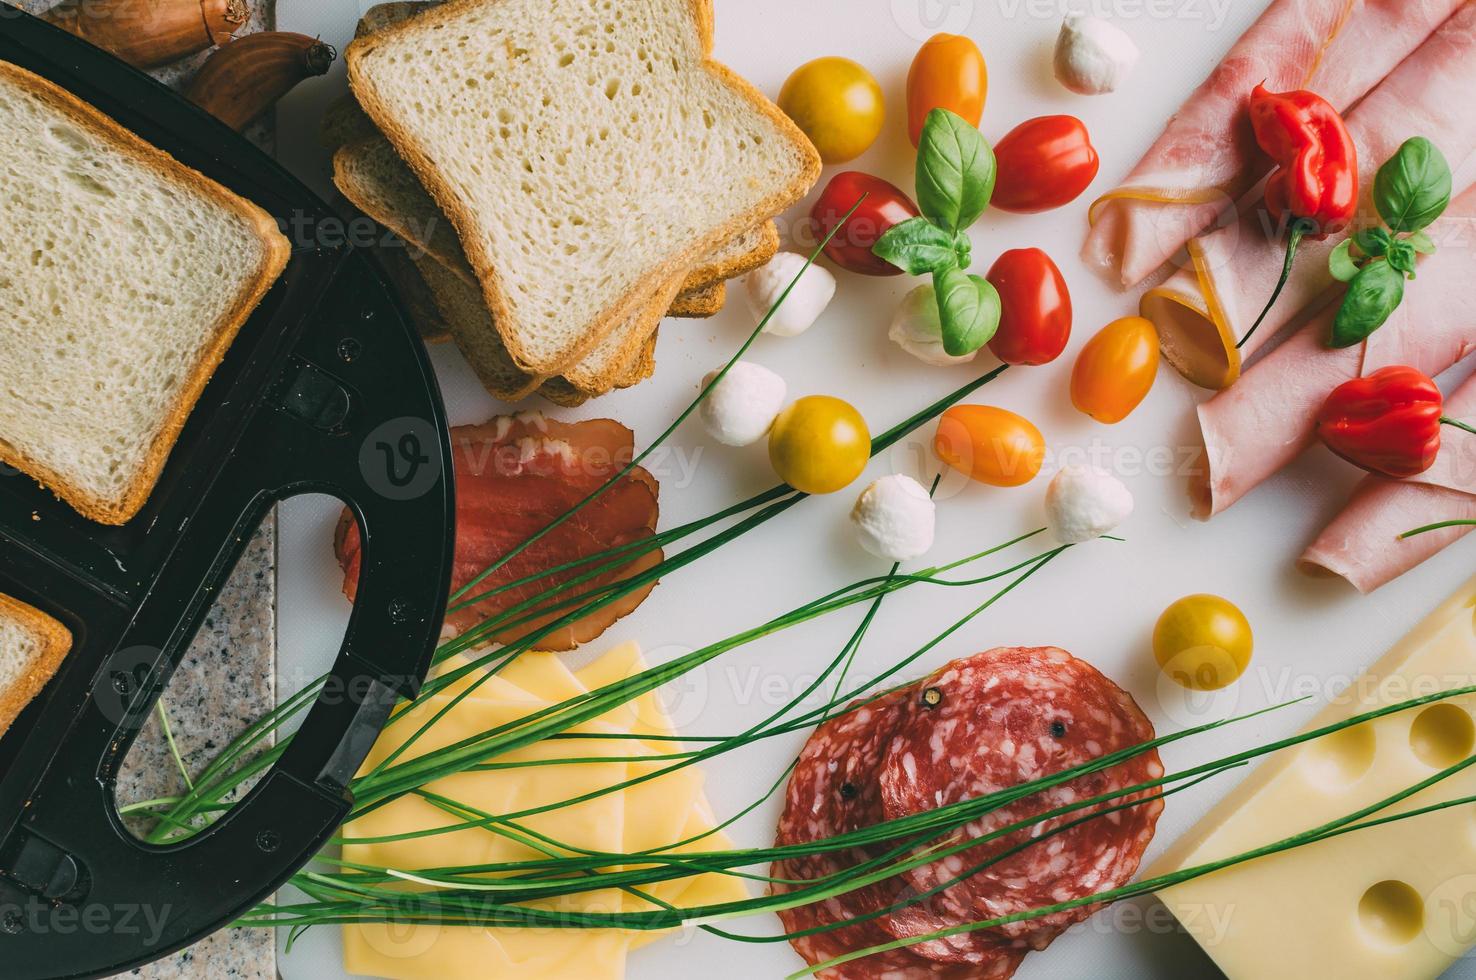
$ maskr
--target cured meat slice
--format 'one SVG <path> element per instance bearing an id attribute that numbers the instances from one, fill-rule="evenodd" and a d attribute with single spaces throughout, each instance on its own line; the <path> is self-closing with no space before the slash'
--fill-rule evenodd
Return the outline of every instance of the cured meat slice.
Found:
<path id="1" fill-rule="evenodd" d="M 632 431 L 608 419 L 565 424 L 533 412 L 452 429 L 457 521 L 452 590 L 460 588 L 596 491 L 634 457 Z M 639 468 L 470 590 L 467 600 L 515 581 L 652 537 L 659 517 L 659 485 L 646 470 Z M 447 614 L 447 626 L 458 634 L 591 570 L 606 559 L 536 579 Z M 566 651 L 597 637 L 616 621 L 634 611 L 650 593 L 653 583 L 538 641 L 541 649 Z M 663 553 L 655 548 L 553 598 L 566 599 L 619 581 L 659 565 Z M 360 559 L 360 531 L 346 511 L 335 544 L 345 575 L 345 594 L 354 599 Z M 485 640 L 507 644 L 565 615 L 566 609 L 540 614 L 532 607 L 516 617 L 534 616 L 529 622 L 508 626 Z"/>
<path id="2" fill-rule="evenodd" d="M 782 846 L 824 839 L 879 823 L 883 820 L 876 778 L 884 750 L 894 733 L 912 689 L 903 689 L 866 704 L 859 702 L 818 728 L 804 748 L 789 783 L 776 841 Z M 871 955 L 819 974 L 826 980 L 926 980 L 934 977 L 1003 980 L 1013 974 L 1024 954 L 981 932 L 962 937 L 973 959 L 965 965 L 938 962 L 920 954 L 918 946 Z M 849 921 L 895 903 L 898 889 L 884 882 L 779 913 L 786 931 L 793 933 Z M 794 948 L 811 965 L 892 940 L 876 918 L 790 940 Z M 775 862 L 770 873 L 774 878 L 810 881 L 843 872 L 876 856 L 860 850 L 833 852 Z M 795 890 L 776 882 L 775 893 Z"/>
<path id="3" fill-rule="evenodd" d="M 1184 243 L 1213 224 L 1217 216 L 1253 186 L 1269 170 L 1270 163 L 1257 149 L 1245 110 L 1246 97 L 1259 81 L 1274 91 L 1311 88 L 1343 111 L 1363 97 L 1462 3 L 1457 0 L 1275 0 L 1170 119 L 1164 132 L 1119 187 L 1098 200 L 1092 207 L 1093 226 L 1081 255 L 1088 265 L 1132 287 L 1167 262 Z"/>
<path id="4" fill-rule="evenodd" d="M 1192 264 L 1143 296 L 1140 311 L 1158 327 L 1166 359 L 1191 381 L 1205 387 L 1220 389 L 1236 381 L 1243 363 L 1303 311 L 1327 302 L 1338 285 L 1328 269 L 1328 255 L 1345 235 L 1303 242 L 1284 292 L 1257 331 L 1236 351 L 1236 343 L 1245 337 L 1277 285 L 1285 260 L 1285 237 L 1265 212 L 1262 192 L 1256 190 L 1242 204 L 1239 221 L 1189 242 Z M 1423 135 L 1433 140 L 1454 165 L 1476 153 L 1476 117 L 1466 103 L 1466 94 L 1476 90 L 1476 5 L 1468 5 L 1449 19 L 1348 114 L 1348 128 L 1357 146 L 1362 197 L 1357 224 L 1374 224 L 1379 220 L 1371 199 L 1375 173 L 1406 139 Z M 1458 181 L 1457 192 L 1470 185 Z"/>
<path id="5" fill-rule="evenodd" d="M 991 794 L 1080 765 L 1154 738 L 1153 726 L 1129 695 L 1088 664 L 1057 648 L 1001 648 L 953 663 L 919 685 L 905 708 L 877 779 L 884 815 L 896 818 Z M 1038 842 L 943 890 L 935 902 L 938 917 L 956 922 L 982 921 L 1079 898 L 1126 884 L 1136 872 L 1153 834 L 1163 802 L 1155 800 L 1096 819 Z M 974 839 L 1056 808 L 1156 778 L 1164 773 L 1156 750 L 1100 772 L 1086 775 L 996 810 L 962 829 L 963 839 Z M 1056 818 L 905 873 L 919 894 L 941 887 L 972 867 L 1095 810 Z M 1000 927 L 997 932 L 1023 948 L 1043 949 L 1070 925 L 1088 917 L 1095 909 L 1085 907 Z"/>
<path id="6" fill-rule="evenodd" d="M 1469 285 L 1476 273 L 1476 255 L 1468 246 L 1476 232 L 1476 187 L 1457 198 L 1439 224 L 1445 247 L 1421 262 L 1417 282 L 1410 283 L 1400 308 L 1363 346 L 1338 350 L 1325 347 L 1335 309 L 1328 308 L 1254 365 L 1236 385 L 1199 406 L 1198 417 L 1206 453 L 1201 468 L 1189 481 L 1193 515 L 1204 520 L 1222 512 L 1292 461 L 1315 440 L 1315 414 L 1330 393 L 1343 382 L 1395 363 L 1413 367 L 1431 376 L 1439 375 L 1476 348 L 1476 293 Z"/>
<path id="7" fill-rule="evenodd" d="M 1411 480 L 1397 481 L 1371 475 L 1359 484 L 1346 507 L 1302 555 L 1299 566 L 1307 572 L 1328 572 L 1345 578 L 1362 593 L 1371 592 L 1410 570 L 1470 533 L 1475 527 L 1455 527 L 1401 540 L 1400 535 L 1410 530 L 1452 520 L 1476 520 L 1476 436 L 1450 429 L 1443 436 L 1441 454 L 1432 470 Z M 1476 378 L 1469 379 L 1446 403 L 1446 415 L 1468 421 L 1476 416 Z"/>

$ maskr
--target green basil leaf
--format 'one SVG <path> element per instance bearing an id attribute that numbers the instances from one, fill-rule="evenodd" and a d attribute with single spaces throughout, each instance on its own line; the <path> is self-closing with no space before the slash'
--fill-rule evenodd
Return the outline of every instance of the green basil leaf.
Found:
<path id="1" fill-rule="evenodd" d="M 1403 300 L 1405 276 L 1385 261 L 1374 261 L 1365 266 L 1352 281 L 1335 318 L 1329 343 L 1333 348 L 1346 348 L 1362 342 L 1385 323 Z"/>
<path id="2" fill-rule="evenodd" d="M 1002 310 L 1000 298 L 994 286 L 981 277 L 953 269 L 936 274 L 934 281 L 945 353 L 957 357 L 975 353 L 993 338 L 998 328 Z"/>
<path id="3" fill-rule="evenodd" d="M 1354 232 L 1352 239 L 1359 249 L 1365 256 L 1374 257 L 1380 257 L 1386 254 L 1388 247 L 1393 240 L 1393 236 L 1382 227 L 1360 228 Z"/>
<path id="4" fill-rule="evenodd" d="M 1414 137 L 1402 144 L 1398 151 L 1377 172 L 1374 189 L 1374 200 L 1379 213 L 1394 232 L 1414 232 L 1430 225 L 1446 210 L 1452 194 L 1452 178 L 1450 168 L 1444 156 L 1436 146 L 1424 137 Z"/>
<path id="5" fill-rule="evenodd" d="M 948 110 L 939 108 L 929 112 L 920 140 L 916 171 L 916 186 L 920 211 L 936 224 L 952 233 L 964 230 L 974 224 L 986 209 L 993 194 L 997 172 L 994 154 L 978 129 Z"/>
<path id="6" fill-rule="evenodd" d="M 1392 242 L 1386 260 L 1391 266 L 1411 279 L 1415 279 L 1417 255 L 1413 247 L 1403 240 Z"/>
<path id="7" fill-rule="evenodd" d="M 1416 231 L 1404 239 L 1418 254 L 1433 254 L 1436 250 L 1436 246 L 1432 238 L 1425 231 Z"/>
<path id="8" fill-rule="evenodd" d="M 1337 245 L 1329 257 L 1329 270 L 1334 278 L 1342 282 L 1350 282 L 1358 273 L 1360 268 L 1356 260 L 1351 256 L 1350 251 L 1354 241 L 1350 238 L 1344 240 Z"/>
<path id="9" fill-rule="evenodd" d="M 922 275 L 957 267 L 954 237 L 925 218 L 916 217 L 892 227 L 878 240 L 872 250 L 874 254 L 910 275 Z"/>

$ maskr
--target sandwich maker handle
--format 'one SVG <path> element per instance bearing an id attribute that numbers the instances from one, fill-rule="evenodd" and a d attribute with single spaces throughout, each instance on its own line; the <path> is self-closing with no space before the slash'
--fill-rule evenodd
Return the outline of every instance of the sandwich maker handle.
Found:
<path id="1" fill-rule="evenodd" d="M 96 638 L 112 644 L 91 684 L 90 702 L 74 719 L 0 858 L 0 953 L 9 979 L 108 976 L 182 948 L 238 917 L 279 887 L 334 834 L 352 808 L 348 787 L 399 697 L 416 695 L 437 643 L 451 574 L 454 507 L 449 430 L 426 354 L 365 257 L 350 253 L 321 309 L 362 312 L 312 326 L 280 366 L 230 458 L 182 532 L 179 545 L 123 632 Z M 331 493 L 344 501 L 360 522 L 362 560 L 353 612 L 339 654 L 319 697 L 269 773 L 229 812 L 193 839 L 163 847 L 142 843 L 125 825 L 114 802 L 115 779 L 129 749 L 255 527 L 278 499 L 309 492 Z M 71 928 L 91 920 L 101 928 Z"/>

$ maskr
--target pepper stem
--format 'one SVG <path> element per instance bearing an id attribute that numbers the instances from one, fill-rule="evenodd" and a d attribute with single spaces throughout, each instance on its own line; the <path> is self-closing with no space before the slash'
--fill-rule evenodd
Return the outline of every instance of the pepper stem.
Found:
<path id="1" fill-rule="evenodd" d="M 1277 302 L 1289 278 L 1298 248 L 1303 238 L 1315 230 L 1315 224 L 1308 219 L 1298 218 L 1290 227 L 1286 255 L 1282 272 L 1278 283 L 1268 303 L 1252 326 L 1236 345 L 1237 350 L 1242 349 L 1255 333 Z"/>
<path id="2" fill-rule="evenodd" d="M 1448 425 L 1460 429 L 1469 433 L 1476 434 L 1476 426 L 1448 417 L 1441 416 L 1440 423 L 1444 425 Z"/>

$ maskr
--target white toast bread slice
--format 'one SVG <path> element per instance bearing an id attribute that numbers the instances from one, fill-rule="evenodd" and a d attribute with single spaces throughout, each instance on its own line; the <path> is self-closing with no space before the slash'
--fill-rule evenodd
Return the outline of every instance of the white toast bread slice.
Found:
<path id="1" fill-rule="evenodd" d="M 12 64 L 0 62 L 0 184 L 4 189 L 4 232 L 0 242 L 0 460 L 38 479 L 90 520 L 117 525 L 132 519 L 150 495 L 187 418 L 235 335 L 288 263 L 290 244 L 267 213 L 157 149 L 60 87 Z"/>
<path id="2" fill-rule="evenodd" d="M 335 130 L 331 137 L 325 133 L 325 142 L 335 142 L 342 137 L 359 137 L 334 145 L 334 182 L 342 193 L 382 224 L 434 256 L 471 284 L 477 282 L 450 222 L 389 143 L 378 134 L 365 116 L 371 132 Z M 771 219 L 733 238 L 695 264 L 688 273 L 679 296 L 699 292 L 765 265 L 777 252 L 781 241 L 777 227 Z"/>
<path id="3" fill-rule="evenodd" d="M 780 243 L 777 227 L 771 220 L 725 243 L 691 269 L 676 302 L 683 312 L 672 311 L 672 316 L 702 316 L 694 310 L 713 306 L 711 287 L 765 265 L 777 253 Z M 327 109 L 319 129 L 323 147 L 334 153 L 344 146 L 368 140 L 383 140 L 383 136 L 350 91 Z M 439 5 L 439 0 L 394 0 L 369 7 L 356 24 L 355 38 L 369 37 Z M 379 158 L 375 167 L 351 158 L 345 161 L 345 179 L 353 182 L 383 180 L 393 185 L 405 179 L 387 171 L 406 166 L 397 154 L 391 159 L 380 157 L 378 148 L 371 148 L 367 155 Z M 421 194 L 399 201 L 397 222 L 406 222 L 419 216 L 421 226 L 429 228 L 431 218 L 445 218 L 416 181 Z M 465 258 L 458 242 L 441 257 L 459 271 Z M 383 195 L 370 184 L 356 187 L 358 194 L 372 198 Z M 710 54 L 713 38 L 704 39 Z M 709 12 L 705 20 L 710 29 L 712 20 Z"/>
<path id="4" fill-rule="evenodd" d="M 441 319 L 462 347 L 467 360 L 485 389 L 497 399 L 516 403 L 538 392 L 561 406 L 574 407 L 591 397 L 573 386 L 567 379 L 557 378 L 540 382 L 520 370 L 512 362 L 490 322 L 490 317 L 480 292 L 454 275 L 428 255 L 413 260 L 438 308 Z M 617 382 L 616 387 L 628 387 L 649 377 L 654 366 L 654 335 L 648 346 Z"/>
<path id="5" fill-rule="evenodd" d="M 0 594 L 0 736 L 5 733 L 28 704 L 37 697 L 59 668 L 72 645 L 72 635 L 62 624 L 44 613 L 7 595 Z"/>
<path id="6" fill-rule="evenodd" d="M 347 54 L 351 84 L 361 104 L 453 222 L 509 352 L 519 366 L 533 374 L 559 374 L 603 340 L 659 287 L 681 276 L 704 255 L 797 201 L 819 179 L 819 156 L 791 121 L 751 86 L 709 58 L 710 10 L 702 0 L 496 0 L 487 3 L 461 0 L 351 44 Z"/>
<path id="7" fill-rule="evenodd" d="M 324 145 L 335 151 L 335 181 L 344 193 L 388 227 L 428 251 L 468 282 L 476 281 L 444 214 L 350 94 L 324 116 L 321 134 Z M 729 241 L 689 272 L 680 292 L 665 313 L 674 317 L 697 318 L 714 316 L 723 306 L 727 294 L 722 282 L 766 263 L 779 248 L 779 233 L 771 220 Z M 568 372 L 583 393 L 598 394 L 649 378 L 654 362 L 648 345 L 637 341 L 654 336 L 660 317 L 652 306 L 645 305 Z M 495 395 L 502 398 L 533 391 L 532 380 L 516 389 L 510 386 L 506 358 L 472 330 L 492 324 L 489 316 L 463 317 L 458 318 L 464 348 L 483 361 L 474 367 Z M 413 17 L 436 4 L 397 1 L 371 7 L 359 21 L 355 37 L 366 37 Z M 457 289 L 455 303 L 465 315 L 464 298 Z"/>

